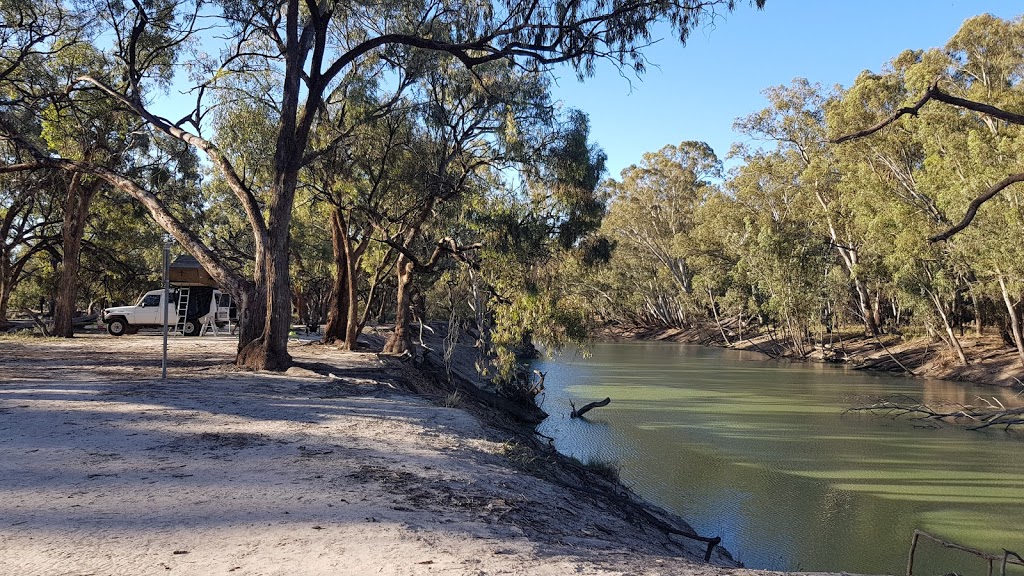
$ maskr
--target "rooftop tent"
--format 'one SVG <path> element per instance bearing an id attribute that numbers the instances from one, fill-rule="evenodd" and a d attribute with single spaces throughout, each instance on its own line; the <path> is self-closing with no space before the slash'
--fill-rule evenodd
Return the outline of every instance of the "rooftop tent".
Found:
<path id="1" fill-rule="evenodd" d="M 202 286 L 215 287 L 217 283 L 192 255 L 184 254 L 177 257 L 169 266 L 169 283 L 175 286 Z"/>

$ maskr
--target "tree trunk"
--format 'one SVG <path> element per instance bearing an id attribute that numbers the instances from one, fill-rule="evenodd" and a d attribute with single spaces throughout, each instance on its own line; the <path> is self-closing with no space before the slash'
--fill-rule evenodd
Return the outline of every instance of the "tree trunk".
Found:
<path id="1" fill-rule="evenodd" d="M 1011 334 L 1021 362 L 1024 367 L 1024 337 L 1022 334 L 1020 316 L 1010 297 L 1002 272 L 997 269 L 998 280 L 1001 290 L 1002 296 L 1008 312 L 1011 322 Z"/>
<path id="2" fill-rule="evenodd" d="M 975 335 L 979 337 L 983 336 L 983 321 L 982 316 L 981 301 L 977 298 L 977 294 L 973 284 L 969 284 L 968 287 L 969 294 L 974 312 L 974 327 Z"/>
<path id="3" fill-rule="evenodd" d="M 880 331 L 883 324 L 881 300 L 881 293 L 879 289 L 875 294 L 872 307 L 873 319 L 874 324 Z M 899 316 L 897 313 L 896 318 L 895 325 L 899 326 Z"/>
<path id="4" fill-rule="evenodd" d="M 238 331 L 239 342 L 237 351 L 241 352 L 247 345 L 260 337 L 262 333 L 264 320 L 266 316 L 266 299 L 262 287 L 253 287 L 231 296 L 236 299 L 238 314 Z"/>
<path id="5" fill-rule="evenodd" d="M 391 264 L 386 264 L 392 260 L 390 259 L 392 253 L 390 250 L 379 268 L 375 270 L 373 278 L 369 281 L 369 285 L 362 314 L 358 322 L 357 332 L 361 333 L 367 322 L 379 287 L 382 280 Z M 381 297 L 380 311 L 378 312 L 378 316 L 383 316 L 386 305 L 386 299 Z"/>
<path id="6" fill-rule="evenodd" d="M 879 325 L 876 319 L 875 311 L 873 308 L 871 296 L 866 286 L 859 279 L 855 278 L 853 280 L 858 297 L 858 302 L 865 328 L 865 335 L 870 336 L 879 336 Z"/>
<path id="7" fill-rule="evenodd" d="M 401 355 L 411 352 L 412 344 L 408 326 L 410 317 L 411 293 L 411 285 L 414 268 L 414 263 L 403 254 L 399 258 L 397 268 L 396 315 L 394 331 L 385 344 L 383 352 L 388 354 Z"/>
<path id="8" fill-rule="evenodd" d="M 293 303 L 293 307 L 296 311 L 299 319 L 299 323 L 304 326 L 308 326 L 311 325 L 306 296 L 300 284 L 294 284 L 292 297 Z"/>
<path id="9" fill-rule="evenodd" d="M 732 346 L 732 345 L 725 331 L 720 319 L 717 309 L 717 305 L 712 289 L 708 288 L 706 293 L 708 293 L 715 322 L 719 329 L 726 346 Z"/>
<path id="10" fill-rule="evenodd" d="M 348 268 L 346 276 L 347 302 L 345 340 L 343 350 L 356 350 L 358 335 L 361 329 L 358 305 L 358 278 L 359 264 L 363 250 L 368 243 L 364 243 L 354 251 L 350 239 L 346 233 L 343 245 L 345 249 L 345 258 Z"/>
<path id="11" fill-rule="evenodd" d="M 857 275 L 857 267 L 859 255 L 856 250 L 845 248 L 838 248 L 838 252 L 845 266 L 858 298 L 858 305 L 865 329 L 865 335 L 872 336 L 878 336 L 880 323 L 877 312 L 873 307 L 870 292 L 865 284 Z M 833 229 L 832 235 L 833 241 L 838 245 L 838 239 Z"/>
<path id="12" fill-rule="evenodd" d="M 370 242 L 367 235 L 357 246 L 353 246 L 350 230 L 351 213 L 347 214 L 339 207 L 335 207 L 331 217 L 332 241 L 333 256 L 336 272 L 332 285 L 331 299 L 328 326 L 323 339 L 325 343 L 340 342 L 342 350 L 354 350 L 363 325 L 362 318 L 359 313 L 358 298 L 361 259 Z"/>
<path id="13" fill-rule="evenodd" d="M 957 356 L 962 366 L 967 366 L 968 362 L 962 347 L 949 320 L 948 315 L 941 301 L 935 293 L 928 291 L 929 295 L 939 314 L 943 322 L 944 329 L 947 337 L 947 343 Z"/>
<path id="14" fill-rule="evenodd" d="M 255 370 L 284 370 L 291 366 L 292 360 L 287 350 L 288 338 L 292 320 L 291 301 L 292 292 L 289 267 L 290 255 L 290 225 L 298 172 L 297 166 L 294 170 L 278 169 L 274 189 L 269 203 L 268 240 L 265 251 L 263 277 L 265 284 L 265 314 L 262 332 L 259 336 L 241 348 L 236 359 L 236 364 L 242 367 Z M 257 283 L 261 277 L 257 275 Z"/>
<path id="15" fill-rule="evenodd" d="M 7 329 L 8 321 L 8 312 L 9 302 L 12 291 L 6 274 L 0 274 L 0 331 Z"/>
<path id="16" fill-rule="evenodd" d="M 346 328 L 348 321 L 347 315 L 349 306 L 348 301 L 348 281 L 347 277 L 349 268 L 343 238 L 347 238 L 347 230 L 341 219 L 341 208 L 336 206 L 331 216 L 332 250 L 335 273 L 332 284 L 328 317 L 324 335 L 322 339 L 323 343 L 333 343 L 346 340 Z"/>
<path id="17" fill-rule="evenodd" d="M 53 319 L 54 323 L 52 335 L 67 338 L 73 337 L 73 319 L 76 308 L 80 262 L 81 244 L 92 198 L 99 186 L 99 181 L 83 182 L 85 175 L 77 171 L 72 175 L 64 208 L 64 218 L 62 227 L 63 243 L 63 259 Z"/>

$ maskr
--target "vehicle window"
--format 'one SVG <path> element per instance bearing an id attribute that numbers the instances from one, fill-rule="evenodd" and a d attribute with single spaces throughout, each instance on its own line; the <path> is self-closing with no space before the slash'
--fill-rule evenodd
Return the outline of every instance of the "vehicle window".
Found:
<path id="1" fill-rule="evenodd" d="M 159 306 L 160 302 L 160 294 L 151 294 L 145 296 L 141 304 L 144 307 L 154 307 Z"/>

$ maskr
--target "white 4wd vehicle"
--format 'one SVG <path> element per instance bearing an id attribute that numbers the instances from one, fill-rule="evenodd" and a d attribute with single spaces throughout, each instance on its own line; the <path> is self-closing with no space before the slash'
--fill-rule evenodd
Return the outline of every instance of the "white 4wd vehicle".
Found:
<path id="1" fill-rule="evenodd" d="M 189 287 L 188 304 L 183 319 L 178 317 L 178 309 L 181 298 L 181 288 L 170 288 L 170 301 L 166 304 L 168 325 L 173 329 L 176 325 L 180 325 L 185 336 L 198 336 L 205 321 L 211 320 L 219 326 L 226 325 L 229 321 L 229 296 L 209 287 L 194 287 Z M 146 292 L 140 299 L 136 305 L 107 308 L 103 310 L 103 317 L 109 334 L 115 336 L 136 333 L 139 328 L 158 328 L 163 326 L 164 317 L 163 310 L 164 289 Z"/>

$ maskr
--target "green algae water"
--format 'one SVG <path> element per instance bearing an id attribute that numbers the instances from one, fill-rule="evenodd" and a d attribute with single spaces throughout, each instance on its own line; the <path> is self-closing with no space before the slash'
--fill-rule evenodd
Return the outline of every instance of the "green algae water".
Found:
<path id="1" fill-rule="evenodd" d="M 867 374 L 830 366 L 763 361 L 753 354 L 664 343 L 595 344 L 589 359 L 572 352 L 534 364 L 548 375 L 543 406 L 550 416 L 538 431 L 554 438 L 557 448 L 582 460 L 617 464 L 623 481 L 641 495 L 685 517 L 701 534 L 722 536 L 724 546 L 749 568 L 903 574 L 914 528 L 987 552 L 1002 554 L 1004 548 L 1024 554 L 1024 434 L 940 428 L 919 421 L 843 413 L 844 409 L 881 396 L 902 394 L 929 402 L 948 400 L 977 404 L 979 396 L 1019 406 L 1024 400 L 1002 389 Z M 987 574 L 986 561 L 921 541 L 915 559 L 915 574 Z M 586 420 L 570 420 L 568 399 L 579 405 L 611 396 L 612 404 L 591 412 Z"/>

